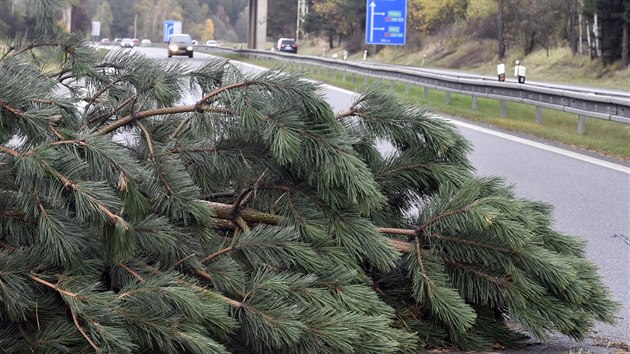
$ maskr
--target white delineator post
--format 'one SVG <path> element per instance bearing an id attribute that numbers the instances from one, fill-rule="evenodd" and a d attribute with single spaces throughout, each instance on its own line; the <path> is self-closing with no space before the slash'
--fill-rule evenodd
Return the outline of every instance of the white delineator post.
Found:
<path id="1" fill-rule="evenodd" d="M 497 69 L 498 81 L 502 82 L 505 81 L 505 64 L 502 63 L 497 65 Z"/>

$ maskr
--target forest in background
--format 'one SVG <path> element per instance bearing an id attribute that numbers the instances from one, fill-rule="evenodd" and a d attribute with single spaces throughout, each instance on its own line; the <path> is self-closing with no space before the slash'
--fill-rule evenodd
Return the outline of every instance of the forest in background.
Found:
<path id="1" fill-rule="evenodd" d="M 72 9 L 71 28 L 73 32 L 84 32 L 90 34 L 92 21 L 100 21 L 100 38 L 133 37 L 140 38 L 148 38 L 154 41 L 162 41 L 163 20 L 181 20 L 184 33 L 189 33 L 198 40 L 219 39 L 231 42 L 245 41 L 247 34 L 247 0 L 66 0 Z M 12 37 L 19 33 L 24 33 L 33 28 L 33 3 L 38 0 L 0 0 L 0 36 Z"/>
<path id="2" fill-rule="evenodd" d="M 618 62 L 622 68 L 628 66 L 630 39 L 630 0 L 408 0 L 407 49 L 414 51 L 427 45 L 426 39 L 430 36 L 439 40 L 496 40 L 496 53 L 500 59 L 508 52 L 526 55 L 536 50 L 569 47 L 574 54 L 581 54 L 600 59 L 606 66 Z M 182 20 L 183 30 L 199 40 L 218 39 L 233 43 L 246 41 L 247 33 L 248 0 L 66 0 L 72 8 L 72 32 L 82 31 L 89 35 L 92 19 L 101 21 L 101 37 L 127 37 L 148 38 L 159 42 L 162 37 L 162 24 L 165 19 Z M 279 37 L 295 37 L 300 22 L 300 32 L 307 38 L 325 37 L 329 49 L 341 46 L 352 53 L 365 50 L 364 32 L 366 7 L 366 0 L 307 0 L 308 11 L 298 23 L 298 0 L 269 0 L 268 17 L 268 37 L 271 41 Z M 34 26 L 31 12 L 33 0 L 0 0 L 0 37 L 12 37 L 18 33 L 24 33 Z"/>

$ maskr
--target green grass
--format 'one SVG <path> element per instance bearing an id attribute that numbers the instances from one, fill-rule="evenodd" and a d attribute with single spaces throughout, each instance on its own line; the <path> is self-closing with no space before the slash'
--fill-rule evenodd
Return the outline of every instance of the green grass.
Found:
<path id="1" fill-rule="evenodd" d="M 593 118 L 586 119 L 585 133 L 581 135 L 577 133 L 578 116 L 573 114 L 546 109 L 542 109 L 542 121 L 540 125 L 535 122 L 536 107 L 519 103 L 507 102 L 507 115 L 504 119 L 500 115 L 500 104 L 498 100 L 482 98 L 478 98 L 478 110 L 472 110 L 472 97 L 463 95 L 451 94 L 450 104 L 446 103 L 446 92 L 430 89 L 427 99 L 423 95 L 423 88 L 419 86 L 409 86 L 407 95 L 405 83 L 393 83 L 387 81 L 382 83 L 394 87 L 399 96 L 408 101 L 430 106 L 437 112 L 459 117 L 493 126 L 507 130 L 531 135 L 540 138 L 626 161 L 630 161 L 630 125 Z M 234 56 L 235 60 L 243 61 L 266 67 L 275 67 L 282 66 L 289 71 L 300 71 L 310 78 L 339 87 L 354 91 L 364 86 L 365 78 L 357 74 L 352 80 L 352 74 L 348 73 L 344 81 L 342 72 L 320 67 L 300 65 L 271 60 L 251 60 Z M 375 83 L 376 79 L 368 78 L 368 83 Z"/>
<path id="2" fill-rule="evenodd" d="M 569 48 L 565 47 L 551 48 L 548 53 L 545 49 L 538 50 L 524 57 L 520 53 L 508 52 L 504 60 L 499 61 L 496 52 L 496 41 L 470 41 L 464 42 L 453 40 L 454 44 L 443 46 L 441 51 L 428 49 L 417 52 L 393 46 L 383 48 L 373 57 L 368 60 L 384 63 L 408 65 L 417 67 L 424 66 L 431 68 L 439 68 L 453 70 L 494 77 L 496 73 L 496 65 L 500 62 L 505 63 L 507 71 L 511 73 L 515 60 L 520 60 L 521 64 L 527 67 L 527 80 L 593 87 L 625 91 L 630 91 L 630 67 L 621 69 L 618 62 L 605 67 L 600 60 L 592 59 L 587 55 L 573 54 Z M 350 57 L 355 60 L 360 60 L 360 56 L 356 54 Z"/>

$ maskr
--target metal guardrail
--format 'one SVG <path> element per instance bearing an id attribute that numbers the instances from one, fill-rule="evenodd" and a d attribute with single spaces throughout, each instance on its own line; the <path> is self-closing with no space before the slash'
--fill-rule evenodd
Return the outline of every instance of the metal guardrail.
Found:
<path id="1" fill-rule="evenodd" d="M 233 49 L 221 47 L 207 49 L 214 51 L 252 58 L 270 59 L 321 66 L 338 70 L 344 72 L 397 81 L 412 85 L 418 85 L 425 88 L 425 93 L 430 89 L 471 96 L 474 98 L 481 97 L 500 100 L 502 104 L 502 117 L 505 113 L 505 101 L 519 102 L 537 107 L 536 116 L 536 122 L 540 121 L 541 109 L 545 108 L 577 114 L 580 118 L 578 124 L 578 132 L 583 133 L 585 121 L 585 117 L 596 118 L 630 124 L 630 93 L 590 89 L 570 86 L 549 85 L 547 88 L 539 83 L 531 84 L 506 81 L 501 83 L 496 79 L 466 74 L 460 75 L 448 74 L 442 71 L 432 72 L 425 70 L 413 70 L 409 68 L 400 68 L 312 56 L 307 56 L 274 52 L 243 49 Z M 476 105 L 476 98 L 472 103 Z"/>

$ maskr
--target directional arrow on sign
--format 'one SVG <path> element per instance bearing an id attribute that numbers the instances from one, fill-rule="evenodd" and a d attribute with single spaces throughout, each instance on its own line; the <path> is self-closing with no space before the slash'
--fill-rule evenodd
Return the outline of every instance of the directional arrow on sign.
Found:
<path id="1" fill-rule="evenodd" d="M 370 42 L 374 41 L 373 40 L 375 30 L 379 30 L 384 31 L 384 28 L 375 28 L 374 25 L 374 16 L 379 15 L 379 16 L 383 16 L 386 14 L 383 12 L 375 12 L 376 5 L 374 1 L 372 1 L 369 6 L 370 8 L 370 27 L 371 25 L 370 32 Z"/>

